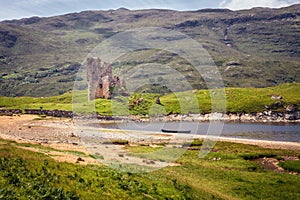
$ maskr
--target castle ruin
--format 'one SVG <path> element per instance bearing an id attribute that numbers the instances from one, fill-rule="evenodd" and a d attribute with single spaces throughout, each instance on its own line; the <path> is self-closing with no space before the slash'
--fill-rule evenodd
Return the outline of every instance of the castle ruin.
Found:
<path id="1" fill-rule="evenodd" d="M 87 58 L 87 72 L 88 92 L 89 100 L 91 101 L 98 98 L 111 99 L 113 90 L 117 87 L 124 89 L 125 85 L 124 81 L 120 80 L 120 78 L 116 76 L 112 77 L 112 65 L 101 61 L 99 58 L 95 57 L 91 58 Z"/>

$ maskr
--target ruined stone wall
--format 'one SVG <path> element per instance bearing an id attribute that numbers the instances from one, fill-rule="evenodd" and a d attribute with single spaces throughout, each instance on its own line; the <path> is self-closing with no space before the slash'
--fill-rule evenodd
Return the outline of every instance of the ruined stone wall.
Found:
<path id="1" fill-rule="evenodd" d="M 111 64 L 109 64 L 102 62 L 99 58 L 93 57 L 95 58 L 88 58 L 87 61 L 87 76 L 89 95 L 88 93 L 89 99 L 90 101 L 99 98 L 103 98 L 107 99 L 111 98 L 111 95 L 110 88 L 112 85 L 113 80 L 112 75 L 112 68 Z"/>
<path id="2" fill-rule="evenodd" d="M 95 57 L 93 58 L 88 58 L 87 61 L 87 75 L 89 98 L 90 101 L 100 98 L 110 99 L 112 96 L 111 92 L 112 93 L 111 89 L 114 88 L 118 88 L 115 92 L 122 95 L 127 95 L 124 80 L 122 80 L 117 76 L 112 76 L 112 65 L 101 61 L 99 58 Z"/>

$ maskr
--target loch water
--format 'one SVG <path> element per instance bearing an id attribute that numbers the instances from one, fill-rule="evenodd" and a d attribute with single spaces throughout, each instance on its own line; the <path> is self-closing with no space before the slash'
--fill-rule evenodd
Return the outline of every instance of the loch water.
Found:
<path id="1" fill-rule="evenodd" d="M 161 132 L 161 129 L 174 130 L 180 131 L 191 130 L 191 134 L 207 135 L 211 135 L 225 137 L 233 138 L 252 139 L 262 140 L 277 141 L 300 142 L 300 123 L 234 123 L 212 122 L 167 122 L 163 123 L 159 122 L 148 123 L 131 122 L 127 123 L 119 123 L 101 124 L 94 125 L 101 128 L 115 129 L 128 130 L 133 130 L 155 132 Z"/>

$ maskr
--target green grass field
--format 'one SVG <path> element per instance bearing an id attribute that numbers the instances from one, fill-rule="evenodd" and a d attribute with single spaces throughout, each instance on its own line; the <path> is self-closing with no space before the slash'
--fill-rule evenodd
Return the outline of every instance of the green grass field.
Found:
<path id="1" fill-rule="evenodd" d="M 199 152 L 188 150 L 176 161 L 180 166 L 164 168 L 150 173 L 137 174 L 126 172 L 122 172 L 100 165 L 92 165 L 84 166 L 77 164 L 59 163 L 44 154 L 28 151 L 18 148 L 23 145 L 8 141 L 0 140 L 0 199 L 106 199 L 227 199 L 231 200 L 238 199 L 300 199 L 300 176 L 265 170 L 262 166 L 251 160 L 246 155 L 257 157 L 266 156 L 266 157 L 299 156 L 299 152 L 265 149 L 254 146 L 229 143 L 217 143 L 213 151 L 204 159 L 198 158 Z M 147 146 L 124 146 L 131 155 L 141 156 L 139 154 L 152 152 L 158 150 Z M 195 142 L 194 145 L 201 145 L 201 142 Z M 217 162 L 212 158 L 221 158 Z M 34 148 L 44 148 L 38 146 Z"/>
<path id="2" fill-rule="evenodd" d="M 73 95 L 71 92 L 58 96 L 41 98 L 27 97 L 0 97 L 0 107 L 4 107 L 8 109 L 38 109 L 42 108 L 48 110 L 60 109 L 61 110 L 73 110 L 80 113 L 92 113 L 96 112 L 102 115 L 110 116 L 113 115 L 142 115 L 179 113 L 183 114 L 192 113 L 207 113 L 212 112 L 211 93 L 218 93 L 218 90 L 211 91 L 205 90 L 199 90 L 195 91 L 189 91 L 161 96 L 157 94 L 133 94 L 130 98 L 117 96 L 111 100 L 100 99 L 90 102 L 87 101 L 87 93 L 83 91 L 74 92 L 74 102 L 72 106 L 72 102 Z M 218 105 L 222 105 L 224 99 L 226 102 L 226 111 L 231 112 L 244 112 L 248 113 L 253 112 L 261 112 L 265 110 L 265 106 L 272 106 L 277 100 L 273 100 L 270 98 L 274 95 L 279 95 L 283 97 L 282 101 L 283 107 L 275 109 L 279 111 L 283 111 L 285 106 L 289 104 L 300 106 L 300 97 L 299 93 L 300 89 L 300 83 L 291 83 L 274 87 L 264 88 L 225 88 L 226 98 L 219 100 L 214 100 L 216 106 L 212 111 L 218 111 Z M 156 105 L 155 103 L 156 97 L 160 97 L 162 106 Z M 135 101 L 141 99 L 143 100 L 138 103 L 134 103 Z"/>

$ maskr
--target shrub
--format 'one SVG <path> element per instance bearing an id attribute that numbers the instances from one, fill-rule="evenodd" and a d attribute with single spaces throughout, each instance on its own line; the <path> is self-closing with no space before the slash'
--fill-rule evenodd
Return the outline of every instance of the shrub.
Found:
<path id="1" fill-rule="evenodd" d="M 122 145 L 128 145 L 129 143 L 129 141 L 127 140 L 113 140 L 109 141 L 102 142 L 104 143 L 102 144 L 107 144 Z"/>
<path id="2" fill-rule="evenodd" d="M 295 172 L 296 172 L 300 173 L 300 161 L 285 161 L 287 162 L 283 162 L 279 163 L 279 167 L 280 166 L 284 169 L 288 171 Z"/>
<path id="3" fill-rule="evenodd" d="M 198 147 L 202 146 L 203 141 L 201 140 L 196 139 L 196 141 L 195 139 L 192 143 L 188 143 L 188 142 L 183 144 L 182 147 Z"/>
<path id="4" fill-rule="evenodd" d="M 248 160 L 253 160 L 266 157 L 267 158 L 273 158 L 277 156 L 276 154 L 268 153 L 249 153 L 245 154 L 242 154 L 240 155 L 243 159 Z"/>

